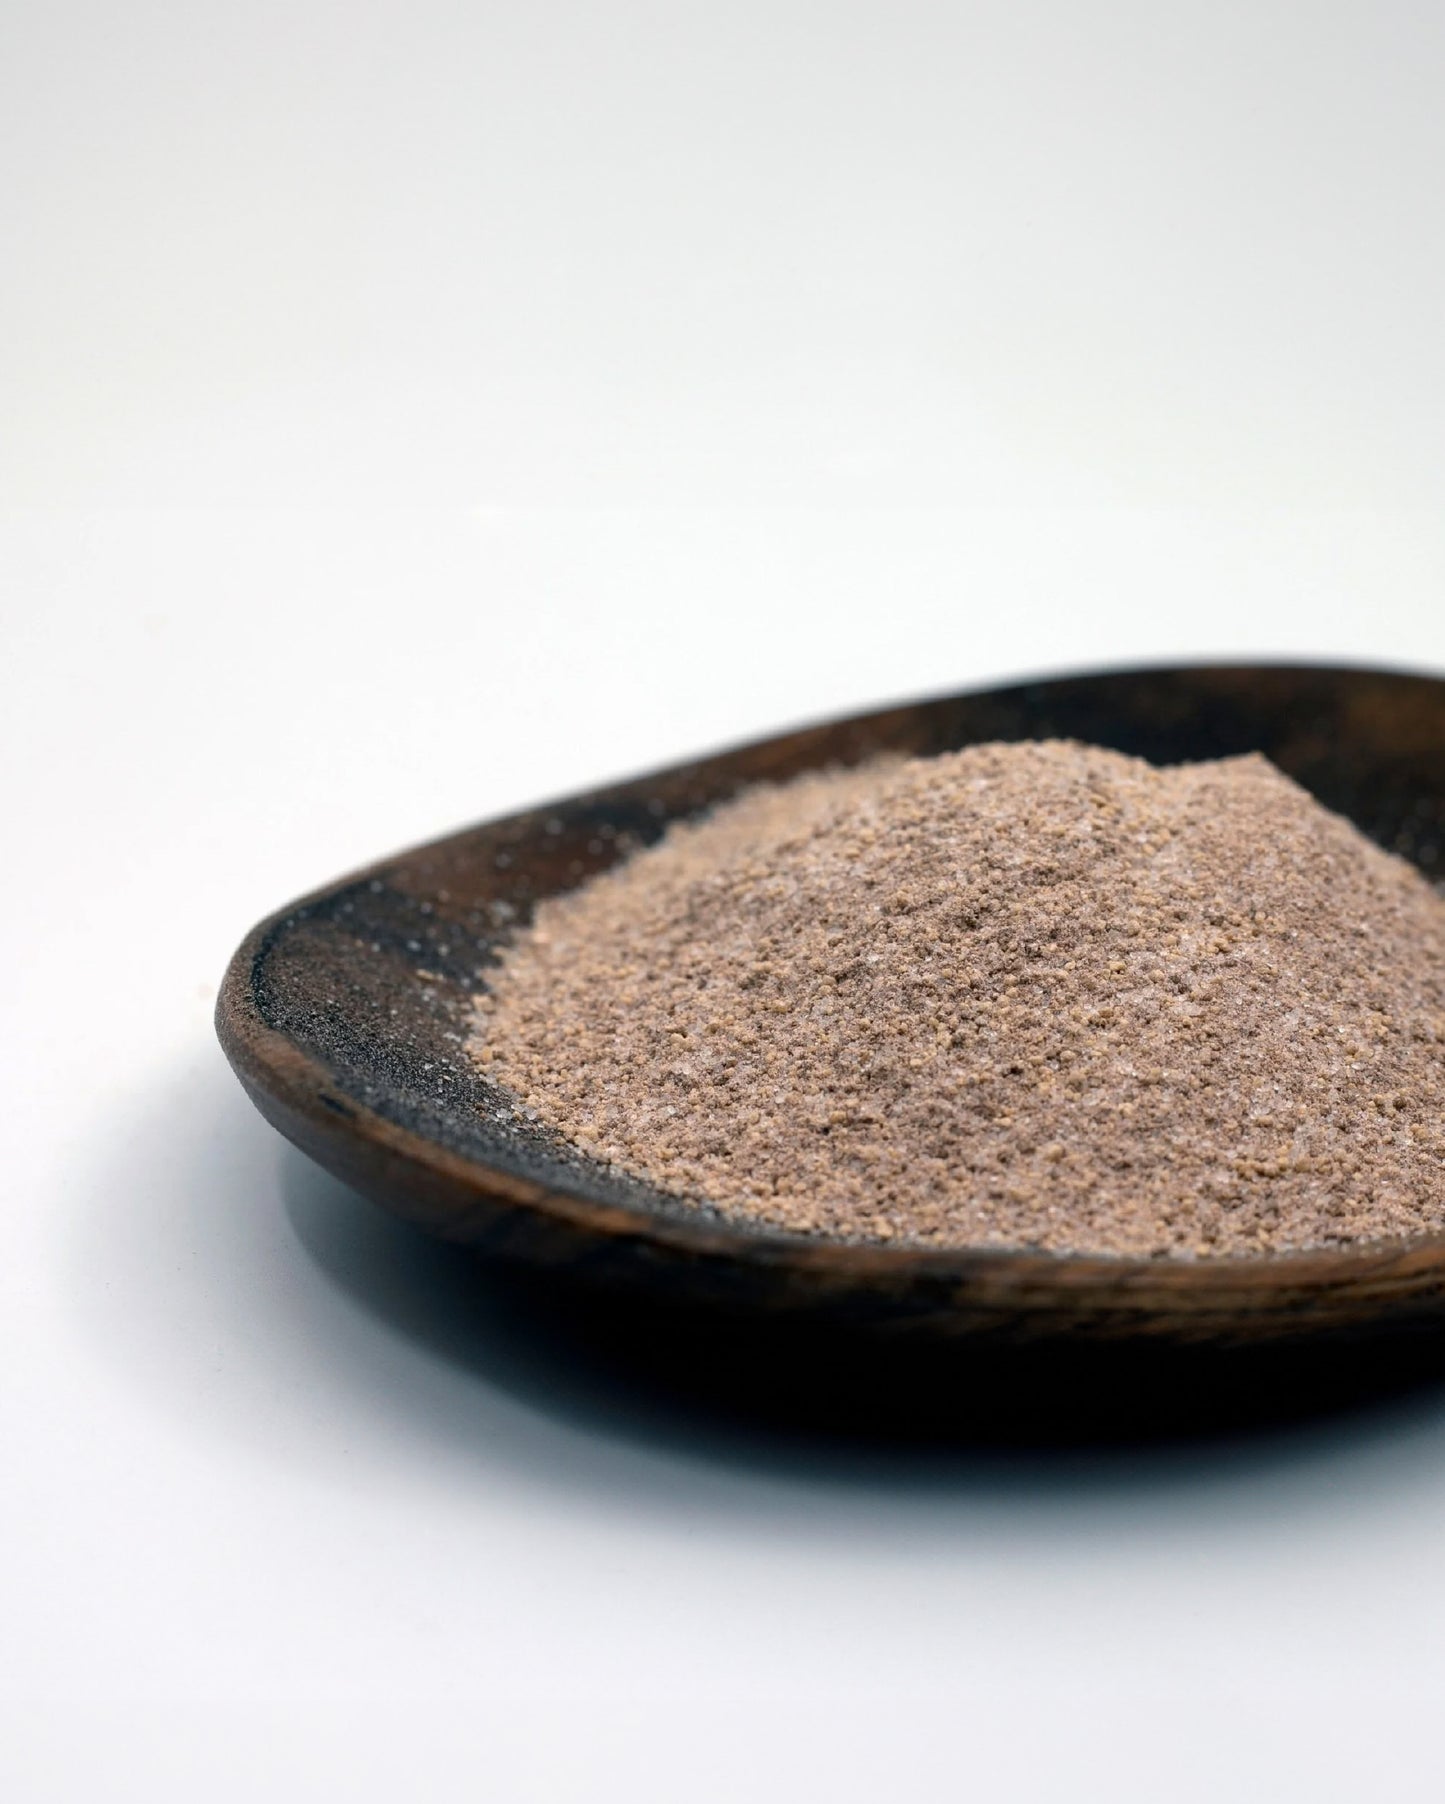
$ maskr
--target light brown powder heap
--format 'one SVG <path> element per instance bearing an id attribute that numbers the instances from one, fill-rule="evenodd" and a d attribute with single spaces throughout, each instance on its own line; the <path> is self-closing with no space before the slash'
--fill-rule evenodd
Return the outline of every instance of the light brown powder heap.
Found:
<path id="1" fill-rule="evenodd" d="M 1207 1257 L 1445 1231 L 1445 903 L 1412 867 L 1377 848 L 1258 756 L 1167 769 L 1073 742 L 983 745 L 937 759 L 890 762 L 753 790 L 536 913 L 479 1003 L 477 1055 L 526 1110 L 594 1157 L 737 1218 L 850 1238 Z"/>

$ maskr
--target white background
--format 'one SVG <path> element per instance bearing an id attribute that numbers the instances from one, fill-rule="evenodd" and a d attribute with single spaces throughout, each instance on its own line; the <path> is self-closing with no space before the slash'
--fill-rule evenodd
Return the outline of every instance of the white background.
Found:
<path id="1" fill-rule="evenodd" d="M 1027 671 L 1182 655 L 1306 655 L 1445 667 L 1445 230 L 1445 11 L 1426 4 L 843 3 L 77 4 L 7 0 L 0 27 L 0 725 L 5 812 L 0 1293 L 0 1777 L 15 1800 L 480 1797 L 507 1801 L 928 1797 L 1306 1800 L 1434 1797 L 1445 1661 L 1445 1399 L 1226 1448 L 1052 1457 L 852 1454 L 729 1431 L 655 1407 L 558 1356 L 506 1304 L 307 1166 L 253 1115 L 213 1044 L 209 1018 L 224 960 L 252 919 L 346 867 L 471 819 L 813 715 Z"/>

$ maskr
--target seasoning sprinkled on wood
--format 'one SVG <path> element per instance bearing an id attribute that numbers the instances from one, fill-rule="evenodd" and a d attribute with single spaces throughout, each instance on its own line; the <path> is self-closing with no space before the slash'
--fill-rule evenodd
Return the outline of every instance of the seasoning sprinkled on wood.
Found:
<path id="1" fill-rule="evenodd" d="M 507 951 L 478 1007 L 476 1052 L 517 1104 L 594 1158 L 745 1222 L 851 1239 L 1196 1257 L 1257 1254 L 1445 1232 L 1445 902 L 1409 864 L 1380 850 L 1257 755 L 1165 769 L 1069 741 L 975 746 L 940 758 L 888 762 L 756 788 L 568 894 L 545 902 Z"/>

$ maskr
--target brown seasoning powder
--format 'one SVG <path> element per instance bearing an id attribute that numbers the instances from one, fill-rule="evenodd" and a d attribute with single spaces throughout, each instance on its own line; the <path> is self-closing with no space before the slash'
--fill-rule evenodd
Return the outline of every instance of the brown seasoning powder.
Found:
<path id="1" fill-rule="evenodd" d="M 1257 755 L 1164 769 L 1072 741 L 981 745 L 938 758 L 883 762 L 755 788 L 569 894 L 545 902 L 503 957 L 479 1006 L 475 1054 L 530 1118 L 538 1118 L 592 1157 L 741 1221 L 853 1239 L 1183 1256 L 1241 1255 L 1445 1231 L 1445 902 L 1413 867 L 1376 847 Z"/>

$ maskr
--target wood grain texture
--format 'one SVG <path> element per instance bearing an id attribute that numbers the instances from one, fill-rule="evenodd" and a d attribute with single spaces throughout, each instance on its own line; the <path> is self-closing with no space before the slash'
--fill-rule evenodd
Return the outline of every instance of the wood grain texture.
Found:
<path id="1" fill-rule="evenodd" d="M 547 1133 L 492 1114 L 494 1095 L 464 1050 L 469 1008 L 508 921 L 658 835 L 670 820 L 692 814 L 750 782 L 891 749 L 926 754 L 985 740 L 1071 736 L 1163 762 L 1261 750 L 1326 804 L 1439 880 L 1445 873 L 1445 681 L 1409 674 L 1330 668 L 1212 667 L 1102 673 L 948 696 L 794 732 L 464 831 L 395 856 L 288 906 L 252 930 L 230 963 L 216 1012 L 221 1043 L 256 1106 L 288 1138 L 363 1194 L 440 1237 L 598 1289 L 738 1318 L 826 1322 L 906 1340 L 972 1339 L 1009 1345 L 1136 1341 L 1226 1348 L 1445 1326 L 1445 1239 L 1348 1251 L 1209 1261 L 1116 1259 L 1007 1251 L 846 1244 L 746 1228 L 602 1171 Z"/>

